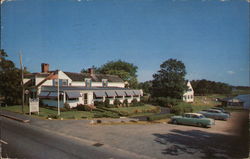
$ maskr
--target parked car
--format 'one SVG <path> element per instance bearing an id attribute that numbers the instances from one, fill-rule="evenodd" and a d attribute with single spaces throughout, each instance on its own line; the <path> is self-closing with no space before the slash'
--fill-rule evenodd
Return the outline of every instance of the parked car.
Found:
<path id="1" fill-rule="evenodd" d="M 210 127 L 215 124 L 214 120 L 209 118 L 206 118 L 204 115 L 196 113 L 185 113 L 184 115 L 180 116 L 175 116 L 171 117 L 171 121 L 174 125 L 175 124 L 192 125 L 202 127 Z"/>
<path id="2" fill-rule="evenodd" d="M 227 120 L 229 118 L 229 114 L 224 113 L 219 110 L 213 109 L 209 109 L 207 110 L 203 110 L 197 113 L 203 114 L 205 117 L 214 119 L 223 120 Z"/>
<path id="3" fill-rule="evenodd" d="M 224 113 L 229 114 L 230 117 L 231 115 L 231 113 L 227 111 L 226 112 L 223 108 L 217 107 L 212 107 L 211 109 L 219 110 Z"/>

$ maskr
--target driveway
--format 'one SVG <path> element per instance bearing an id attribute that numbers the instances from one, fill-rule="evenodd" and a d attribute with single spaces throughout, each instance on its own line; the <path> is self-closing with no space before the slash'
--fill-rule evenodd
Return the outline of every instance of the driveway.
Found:
<path id="1" fill-rule="evenodd" d="M 30 124 L 52 131 L 75 137 L 100 143 L 104 145 L 108 145 L 117 148 L 152 158 L 157 158 L 161 159 L 170 158 L 227 158 L 245 158 L 248 154 L 248 111 L 243 111 L 241 112 L 236 112 L 232 113 L 232 117 L 227 121 L 220 121 L 216 120 L 216 124 L 211 128 L 203 128 L 188 126 L 165 124 L 147 124 L 143 125 L 139 124 L 127 125 L 91 125 L 88 120 L 69 120 L 65 121 L 55 120 L 50 121 L 44 120 L 32 120 Z"/>

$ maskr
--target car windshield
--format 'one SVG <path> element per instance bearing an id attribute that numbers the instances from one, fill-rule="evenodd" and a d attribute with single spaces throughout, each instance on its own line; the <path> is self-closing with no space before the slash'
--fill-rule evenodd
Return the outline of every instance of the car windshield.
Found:
<path id="1" fill-rule="evenodd" d="M 199 115 L 199 118 L 205 118 L 205 116 L 203 115 Z"/>

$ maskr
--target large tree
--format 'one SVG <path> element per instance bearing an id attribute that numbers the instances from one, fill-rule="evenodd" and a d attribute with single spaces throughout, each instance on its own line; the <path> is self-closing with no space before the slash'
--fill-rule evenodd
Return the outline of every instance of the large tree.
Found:
<path id="1" fill-rule="evenodd" d="M 116 61 L 112 61 L 108 62 L 100 67 L 101 68 L 97 68 L 98 73 L 108 74 L 115 75 L 116 75 L 123 79 L 123 80 L 128 82 L 128 87 L 132 88 L 136 88 L 138 84 L 137 77 L 137 71 L 138 67 L 131 63 L 130 63 L 120 60 Z"/>
<path id="2" fill-rule="evenodd" d="M 4 98 L 4 102 L 8 104 L 17 104 L 21 102 L 21 73 L 19 69 L 15 67 L 15 65 L 11 60 L 5 59 L 9 56 L 7 54 L 4 50 L 0 50 L 0 92 L 0 96 Z"/>
<path id="3" fill-rule="evenodd" d="M 152 96 L 155 97 L 167 97 L 176 98 L 178 99 L 182 97 L 185 90 L 187 89 L 185 77 L 186 73 L 185 67 L 184 63 L 175 59 L 170 59 L 164 62 L 160 65 L 160 69 L 157 73 L 153 75 L 152 92 Z"/>

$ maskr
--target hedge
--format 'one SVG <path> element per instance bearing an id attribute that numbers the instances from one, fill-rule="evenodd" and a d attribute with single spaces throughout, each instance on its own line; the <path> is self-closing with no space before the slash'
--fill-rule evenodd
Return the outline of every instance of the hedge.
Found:
<path id="1" fill-rule="evenodd" d="M 156 120 L 165 119 L 169 118 L 175 114 L 155 114 L 157 115 L 152 115 L 147 117 L 147 121 L 152 121 Z"/>

